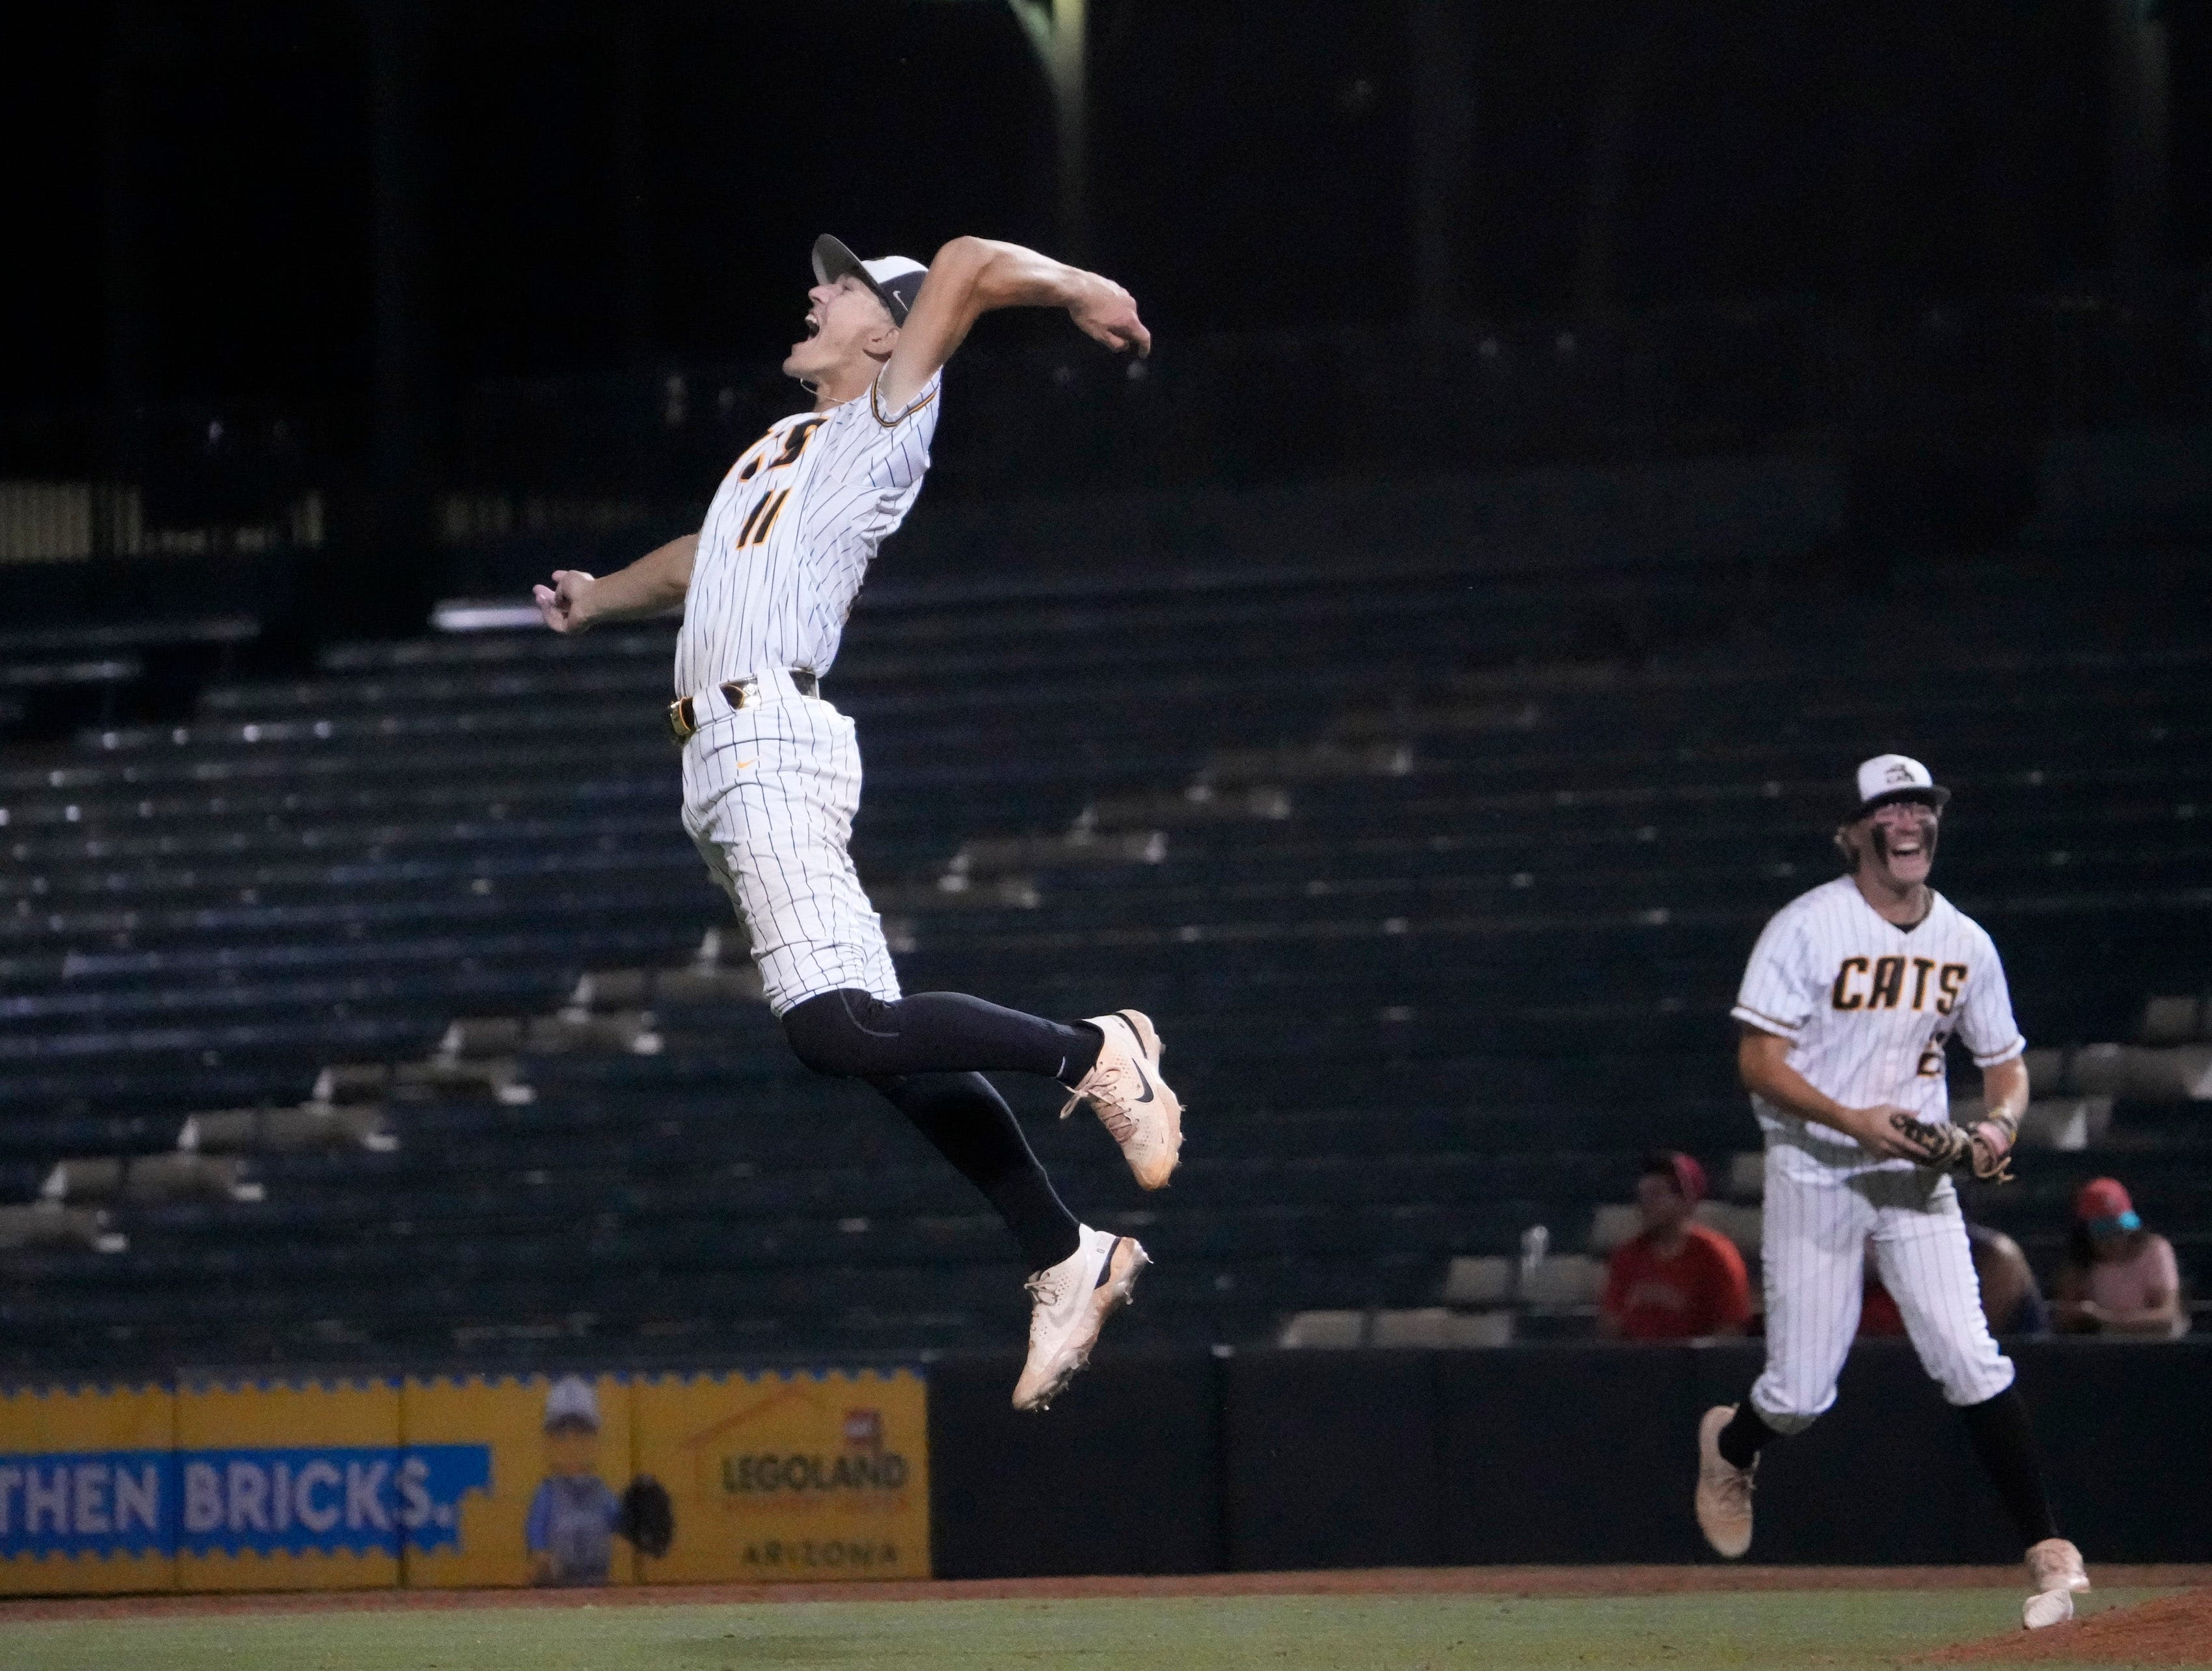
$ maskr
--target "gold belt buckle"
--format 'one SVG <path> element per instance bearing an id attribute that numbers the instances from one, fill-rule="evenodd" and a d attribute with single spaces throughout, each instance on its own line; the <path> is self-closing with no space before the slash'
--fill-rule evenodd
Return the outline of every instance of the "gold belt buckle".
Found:
<path id="1" fill-rule="evenodd" d="M 679 744 L 686 742 L 699 730 L 694 696 L 685 696 L 672 701 L 666 709 L 669 726 L 674 740 Z M 718 687 L 732 712 L 744 709 L 752 700 L 752 690 L 744 681 L 724 682 Z"/>

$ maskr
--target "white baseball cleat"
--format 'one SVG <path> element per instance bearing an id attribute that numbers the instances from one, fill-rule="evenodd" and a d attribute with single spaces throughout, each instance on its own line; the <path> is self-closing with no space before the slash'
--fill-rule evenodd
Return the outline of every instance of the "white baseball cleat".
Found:
<path id="1" fill-rule="evenodd" d="M 1721 1406 L 1709 1409 L 1700 1421 L 1698 1431 L 1699 1474 L 1695 1497 L 1696 1518 L 1707 1541 L 1717 1553 L 1730 1559 L 1741 1558 L 1749 1548 L 1753 1533 L 1753 1494 L 1756 1458 L 1751 1467 L 1738 1468 L 1722 1455 L 1717 1445 L 1718 1436 L 1735 1416 L 1735 1406 Z"/>
<path id="2" fill-rule="evenodd" d="M 2025 1560 L 2033 1591 L 2023 1606 L 2023 1625 L 2029 1630 L 2043 1628 L 2070 1620 L 2075 1615 L 2074 1594 L 2089 1591 L 2091 1585 L 2081 1553 L 2070 1540 L 2053 1537 L 2036 1543 L 2026 1552 Z"/>
<path id="3" fill-rule="evenodd" d="M 1128 1303 L 1138 1275 L 1152 1262 L 1138 1241 L 1083 1226 L 1078 1250 L 1064 1261 L 1031 1276 L 1026 1285 L 1033 1303 L 1028 1358 L 1012 1398 L 1016 1409 L 1042 1412 L 1087 1362 L 1108 1316 Z"/>
<path id="4" fill-rule="evenodd" d="M 2023 1606 L 2023 1627 L 2029 1630 L 2041 1629 L 2070 1621 L 2075 1616 L 2073 1594 L 2063 1588 L 2028 1596 Z"/>
<path id="5" fill-rule="evenodd" d="M 1152 1022 L 1140 1012 L 1123 1011 L 1088 1020 L 1103 1036 L 1099 1055 L 1060 1112 L 1066 1119 L 1080 1101 L 1089 1100 L 1101 1121 L 1116 1142 L 1140 1187 L 1152 1191 L 1165 1185 L 1178 1163 L 1182 1135 L 1181 1102 L 1158 1073 L 1162 1048 Z"/>

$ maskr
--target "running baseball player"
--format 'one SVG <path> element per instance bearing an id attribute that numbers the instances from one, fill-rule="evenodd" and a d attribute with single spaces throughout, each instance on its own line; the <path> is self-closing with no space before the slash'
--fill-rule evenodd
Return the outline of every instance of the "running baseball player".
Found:
<path id="1" fill-rule="evenodd" d="M 1739 1024 L 1738 1067 L 1765 1139 L 1763 1252 L 1768 1346 L 1765 1368 L 1742 1403 L 1708 1410 L 1700 1425 L 1696 1516 L 1707 1540 L 1723 1557 L 1741 1557 L 1751 1544 L 1753 1480 L 1759 1449 L 1778 1436 L 1802 1431 L 1830 1407 L 1858 1322 L 1868 1244 L 1923 1365 L 1963 1416 L 1972 1443 L 2018 1524 L 2033 1590 L 2022 1617 L 2031 1629 L 2072 1618 L 2074 1594 L 2090 1587 L 2078 1549 L 2057 1535 L 2013 1364 L 1998 1349 L 1986 1322 L 1952 1173 L 2002 1178 L 2030 1091 L 2003 969 L 1990 935 L 1927 884 L 1948 793 L 1917 759 L 1883 754 L 1857 768 L 1855 807 L 1834 836 L 1847 872 L 1797 897 L 1771 919 L 1753 949 L 1732 1015 Z M 1944 1050 L 1954 1033 L 1982 1071 L 1985 1109 L 1970 1130 L 1950 1121 Z"/>
<path id="2" fill-rule="evenodd" d="M 1051 1077 L 1071 1092 L 1061 1116 L 1088 1100 L 1144 1188 L 1164 1186 L 1180 1158 L 1181 1106 L 1158 1071 L 1162 1048 L 1151 1020 L 1132 1009 L 1071 1024 L 1033 1017 L 953 993 L 902 993 L 883 933 L 847 851 L 863 778 L 854 727 L 820 692 L 872 557 L 907 515 L 921 485 L 941 405 L 941 370 L 982 313 L 1012 307 L 1057 307 L 1109 349 L 1148 354 L 1151 338 L 1127 291 L 1107 279 L 1012 245 L 963 236 L 943 246 L 930 266 L 898 256 L 865 262 L 828 235 L 816 241 L 804 331 L 782 366 L 815 397 L 811 409 L 779 420 L 732 465 L 701 526 L 607 577 L 559 570 L 534 593 L 545 623 L 561 633 L 683 607 L 670 723 L 683 748 L 684 825 L 746 927 L 768 1000 L 799 1059 L 823 1074 L 863 1079 L 892 1103 L 993 1204 L 1024 1250 L 1033 1308 L 1028 1358 L 1012 1398 L 1018 1408 L 1042 1411 L 1087 1360 L 1108 1315 L 1125 1303 L 1148 1257 L 1137 1241 L 1083 1226 L 1062 1203 L 985 1071 Z"/>

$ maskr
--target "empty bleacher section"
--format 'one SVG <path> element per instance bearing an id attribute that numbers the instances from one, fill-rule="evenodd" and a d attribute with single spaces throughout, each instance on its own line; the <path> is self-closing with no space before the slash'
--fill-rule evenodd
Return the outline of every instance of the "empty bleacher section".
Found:
<path id="1" fill-rule="evenodd" d="M 827 692 L 858 720 L 870 777 L 855 848 L 914 988 L 953 987 L 1063 1016 L 1134 1004 L 1161 1019 L 1190 1138 L 1174 1188 L 1144 1198 L 1091 1122 L 1054 1123 L 1049 1087 L 1007 1083 L 1066 1195 L 1091 1221 L 1139 1231 L 1159 1261 L 1121 1339 L 1272 1340 L 1292 1312 L 1349 1312 L 1357 1339 L 1487 1340 L 1512 1328 L 1433 1309 L 1537 1303 L 1519 1328 L 1574 1328 L 1575 1284 L 1514 1262 L 1537 1224 L 1558 1255 L 1589 1252 L 1595 1208 L 1630 1194 L 1639 1151 L 1664 1142 L 1725 1161 L 1756 1139 L 1732 1076 L 1724 1014 L 1751 939 L 1778 903 L 1832 872 L 1826 838 L 1849 766 L 1881 748 L 1923 753 L 1956 790 L 1938 882 L 1996 936 L 2030 1039 L 2069 1054 L 2039 1095 L 2112 1097 L 1975 1207 L 2050 1267 L 2076 1182 L 2115 1170 L 2198 1273 L 2212 1255 L 2212 1121 L 2196 1082 L 2095 1075 L 2097 1042 L 2131 1037 L 2146 998 L 2212 983 L 2212 650 L 2101 559 L 1936 565 L 1889 598 L 1775 581 L 1761 568 L 1296 574 L 876 594 L 863 603 Z M 17 1366 L 470 1353 L 902 1351 L 1016 1341 L 1025 1313 L 1013 1248 L 977 1198 L 867 1092 L 799 1069 L 750 990 L 726 911 L 677 824 L 677 758 L 661 728 L 672 635 L 658 626 L 592 635 L 491 634 L 332 651 L 309 680 L 215 684 L 189 722 L 87 730 L 65 749 L 0 759 L 0 1182 L 30 1230 L 0 1230 L 0 1358 Z"/>

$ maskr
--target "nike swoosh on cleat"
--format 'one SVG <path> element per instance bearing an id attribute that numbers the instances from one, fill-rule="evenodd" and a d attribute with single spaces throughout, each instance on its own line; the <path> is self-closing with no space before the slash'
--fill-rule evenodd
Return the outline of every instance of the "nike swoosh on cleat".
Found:
<path id="1" fill-rule="evenodd" d="M 1117 1252 L 1122 1238 L 1117 1237 L 1109 1247 L 1093 1289 L 1104 1286 L 1111 1275 L 1114 1255 Z"/>
<path id="2" fill-rule="evenodd" d="M 1155 1100 L 1152 1085 L 1142 1066 L 1143 1036 L 1126 1012 L 1117 1012 L 1116 1015 L 1128 1029 L 1137 1048 L 1132 1059 L 1144 1089 L 1143 1095 L 1135 1100 L 1139 1103 L 1149 1103 Z"/>
<path id="3" fill-rule="evenodd" d="M 1152 1098 L 1152 1082 L 1144 1071 L 1144 1034 L 1139 1034 L 1133 1024 L 1125 1018 L 1121 1021 L 1138 1048 L 1130 1052 L 1130 1066 L 1137 1069 L 1137 1084 L 1144 1087 L 1144 1096 L 1136 1098 L 1141 1103 L 1150 1103 Z"/>

